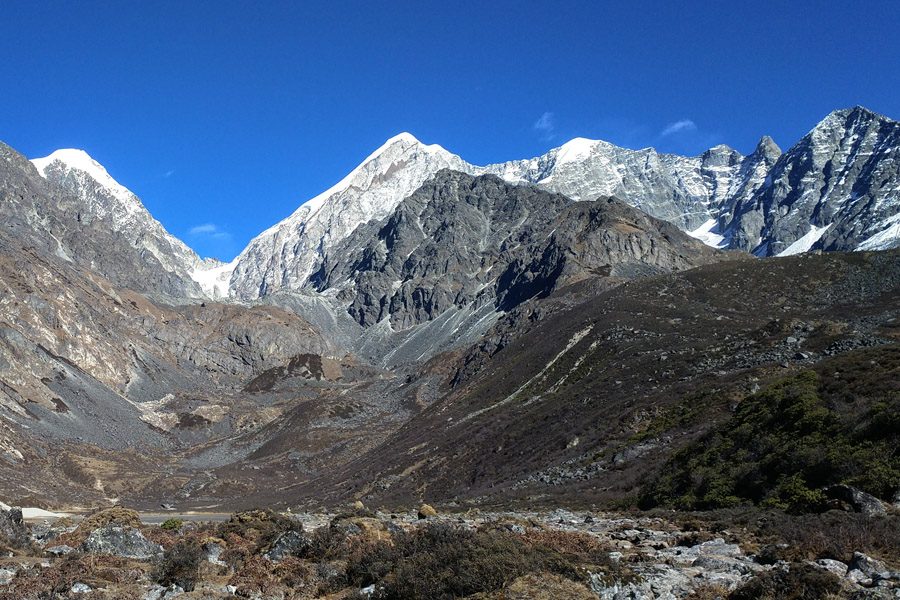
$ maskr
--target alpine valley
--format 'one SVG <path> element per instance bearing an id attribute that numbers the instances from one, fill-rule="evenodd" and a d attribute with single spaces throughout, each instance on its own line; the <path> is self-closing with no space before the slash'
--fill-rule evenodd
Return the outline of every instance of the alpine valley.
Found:
<path id="1" fill-rule="evenodd" d="M 860 107 L 833 112 L 784 153 L 766 136 L 749 156 L 722 145 L 690 158 L 577 138 L 536 158 L 480 167 L 405 133 L 390 139 L 341 181 L 253 239 L 230 264 L 199 257 L 151 216 L 138 199 L 81 150 L 62 150 L 32 161 L 0 143 L 0 500 L 69 510 L 110 504 L 222 511 L 258 505 L 285 508 L 334 506 L 357 500 L 376 507 L 421 504 L 621 506 L 704 508 L 751 504 L 803 511 L 831 506 L 851 490 L 886 503 L 900 502 L 900 345 L 900 123 Z"/>

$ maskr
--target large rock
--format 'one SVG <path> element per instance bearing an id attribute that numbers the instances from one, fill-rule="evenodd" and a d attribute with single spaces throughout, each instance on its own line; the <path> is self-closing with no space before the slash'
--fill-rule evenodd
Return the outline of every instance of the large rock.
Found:
<path id="1" fill-rule="evenodd" d="M 130 558 L 145 560 L 162 555 L 163 547 L 146 539 L 142 533 L 135 529 L 121 526 L 111 523 L 92 532 L 82 545 L 82 550 L 89 553 L 108 554 Z"/>
<path id="2" fill-rule="evenodd" d="M 849 485 L 835 485 L 826 488 L 825 492 L 828 497 L 834 499 L 847 503 L 857 512 L 861 513 L 867 516 L 885 516 L 887 512 L 883 502 L 874 496 Z"/>
<path id="3" fill-rule="evenodd" d="M 24 521 L 21 508 L 14 507 L 7 510 L 0 510 L 0 536 L 5 539 L 6 543 L 14 547 L 21 547 L 26 545 L 32 540 Z"/>
<path id="4" fill-rule="evenodd" d="M 265 556 L 273 562 L 277 562 L 287 557 L 300 557 L 309 549 L 312 542 L 310 538 L 303 533 L 295 531 L 288 531 L 279 536 Z"/>

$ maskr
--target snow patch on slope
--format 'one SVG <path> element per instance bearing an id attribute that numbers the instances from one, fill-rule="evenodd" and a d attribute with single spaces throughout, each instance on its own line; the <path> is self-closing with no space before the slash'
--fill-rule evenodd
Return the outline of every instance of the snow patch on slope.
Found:
<path id="1" fill-rule="evenodd" d="M 886 228 L 868 238 L 859 244 L 856 248 L 857 251 L 864 251 L 883 250 L 897 247 L 900 242 L 900 212 L 879 223 L 875 228 L 885 227 Z"/>
<path id="2" fill-rule="evenodd" d="M 710 219 L 696 229 L 686 233 L 691 236 L 712 247 L 722 249 L 727 248 L 729 241 L 726 235 L 720 233 L 717 219 Z"/>
<path id="3" fill-rule="evenodd" d="M 225 263 L 213 262 L 212 261 L 202 263 L 195 269 L 188 273 L 194 281 L 198 283 L 205 294 L 213 299 L 228 298 L 228 293 L 229 283 L 235 266 L 235 262 Z M 212 263 L 214 266 L 207 266 Z"/>
<path id="4" fill-rule="evenodd" d="M 811 224 L 811 230 L 794 242 L 784 250 L 776 255 L 780 257 L 793 255 L 808 252 L 813 245 L 824 235 L 831 226 L 831 224 L 821 228 Z"/>
<path id="5" fill-rule="evenodd" d="M 580 162 L 590 157 L 598 141 L 578 137 L 571 140 L 559 148 L 556 160 L 556 166 L 571 162 Z"/>

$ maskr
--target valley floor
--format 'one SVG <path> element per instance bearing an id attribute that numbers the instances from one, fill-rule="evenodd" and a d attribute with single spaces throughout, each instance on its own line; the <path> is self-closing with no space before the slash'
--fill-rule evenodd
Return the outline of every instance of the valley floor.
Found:
<path id="1" fill-rule="evenodd" d="M 701 513 L 616 513 L 559 509 L 543 511 L 438 513 L 428 506 L 390 513 L 356 507 L 342 513 L 279 514 L 268 510 L 243 511 L 218 522 L 170 519 L 152 524 L 142 523 L 137 512 L 121 508 L 106 509 L 83 518 L 77 526 L 70 519 L 25 523 L 16 509 L 0 513 L 0 523 L 8 556 L 0 560 L 0 599 L 39 598 L 184 598 L 420 598 L 527 599 L 548 598 L 656 599 L 669 598 L 900 598 L 900 515 L 874 517 L 838 511 L 817 515 L 796 516 L 747 509 Z"/>

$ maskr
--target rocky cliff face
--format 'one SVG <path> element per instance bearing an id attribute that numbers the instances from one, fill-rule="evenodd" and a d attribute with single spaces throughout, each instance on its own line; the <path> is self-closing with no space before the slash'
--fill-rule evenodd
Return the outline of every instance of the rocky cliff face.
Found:
<path id="1" fill-rule="evenodd" d="M 313 289 L 336 298 L 361 325 L 370 326 L 388 319 L 393 330 L 406 329 L 434 319 L 448 310 L 485 306 L 508 309 L 534 296 L 544 296 L 579 279 L 602 277 L 632 277 L 680 269 L 726 258 L 669 224 L 650 217 L 613 199 L 574 203 L 564 196 L 545 192 L 534 187 L 511 185 L 492 175 L 472 176 L 444 169 L 398 206 L 389 217 L 360 226 L 334 249 L 311 279 Z"/>
<path id="2" fill-rule="evenodd" d="M 881 249 L 897 246 L 899 229 L 895 226 L 900 212 L 900 123 L 859 107 L 833 112 L 779 159 L 768 172 L 763 186 L 752 193 L 736 197 L 729 216 L 721 219 L 722 230 L 729 232 L 732 247 L 754 252 L 761 256 L 798 253 L 812 249 L 834 250 Z"/>
<path id="3" fill-rule="evenodd" d="M 300 207 L 294 214 L 256 237 L 234 261 L 229 290 L 232 296 L 246 300 L 268 295 L 280 289 L 296 289 L 305 284 L 309 275 L 319 267 L 323 258 L 333 247 L 361 224 L 384 218 L 406 197 L 412 193 L 437 171 L 447 167 L 468 172 L 473 167 L 437 145 L 424 145 L 407 133 L 389 140 L 338 184 Z"/>
<path id="4" fill-rule="evenodd" d="M 200 298 L 206 296 L 191 276 L 191 272 L 207 268 L 198 256 L 179 240 L 172 236 L 149 213 L 137 197 L 114 180 L 105 169 L 80 150 L 60 150 L 45 158 L 35 159 L 32 163 L 46 183 L 34 181 L 34 169 L 20 158 L 13 162 L 7 161 L 7 181 L 15 178 L 37 187 L 41 202 L 37 205 L 19 207 L 19 220 L 40 237 L 48 237 L 57 244 L 53 251 L 59 256 L 91 269 L 118 285 L 146 293 L 166 295 L 175 298 Z M 17 233 L 24 234 L 20 226 Z"/>

